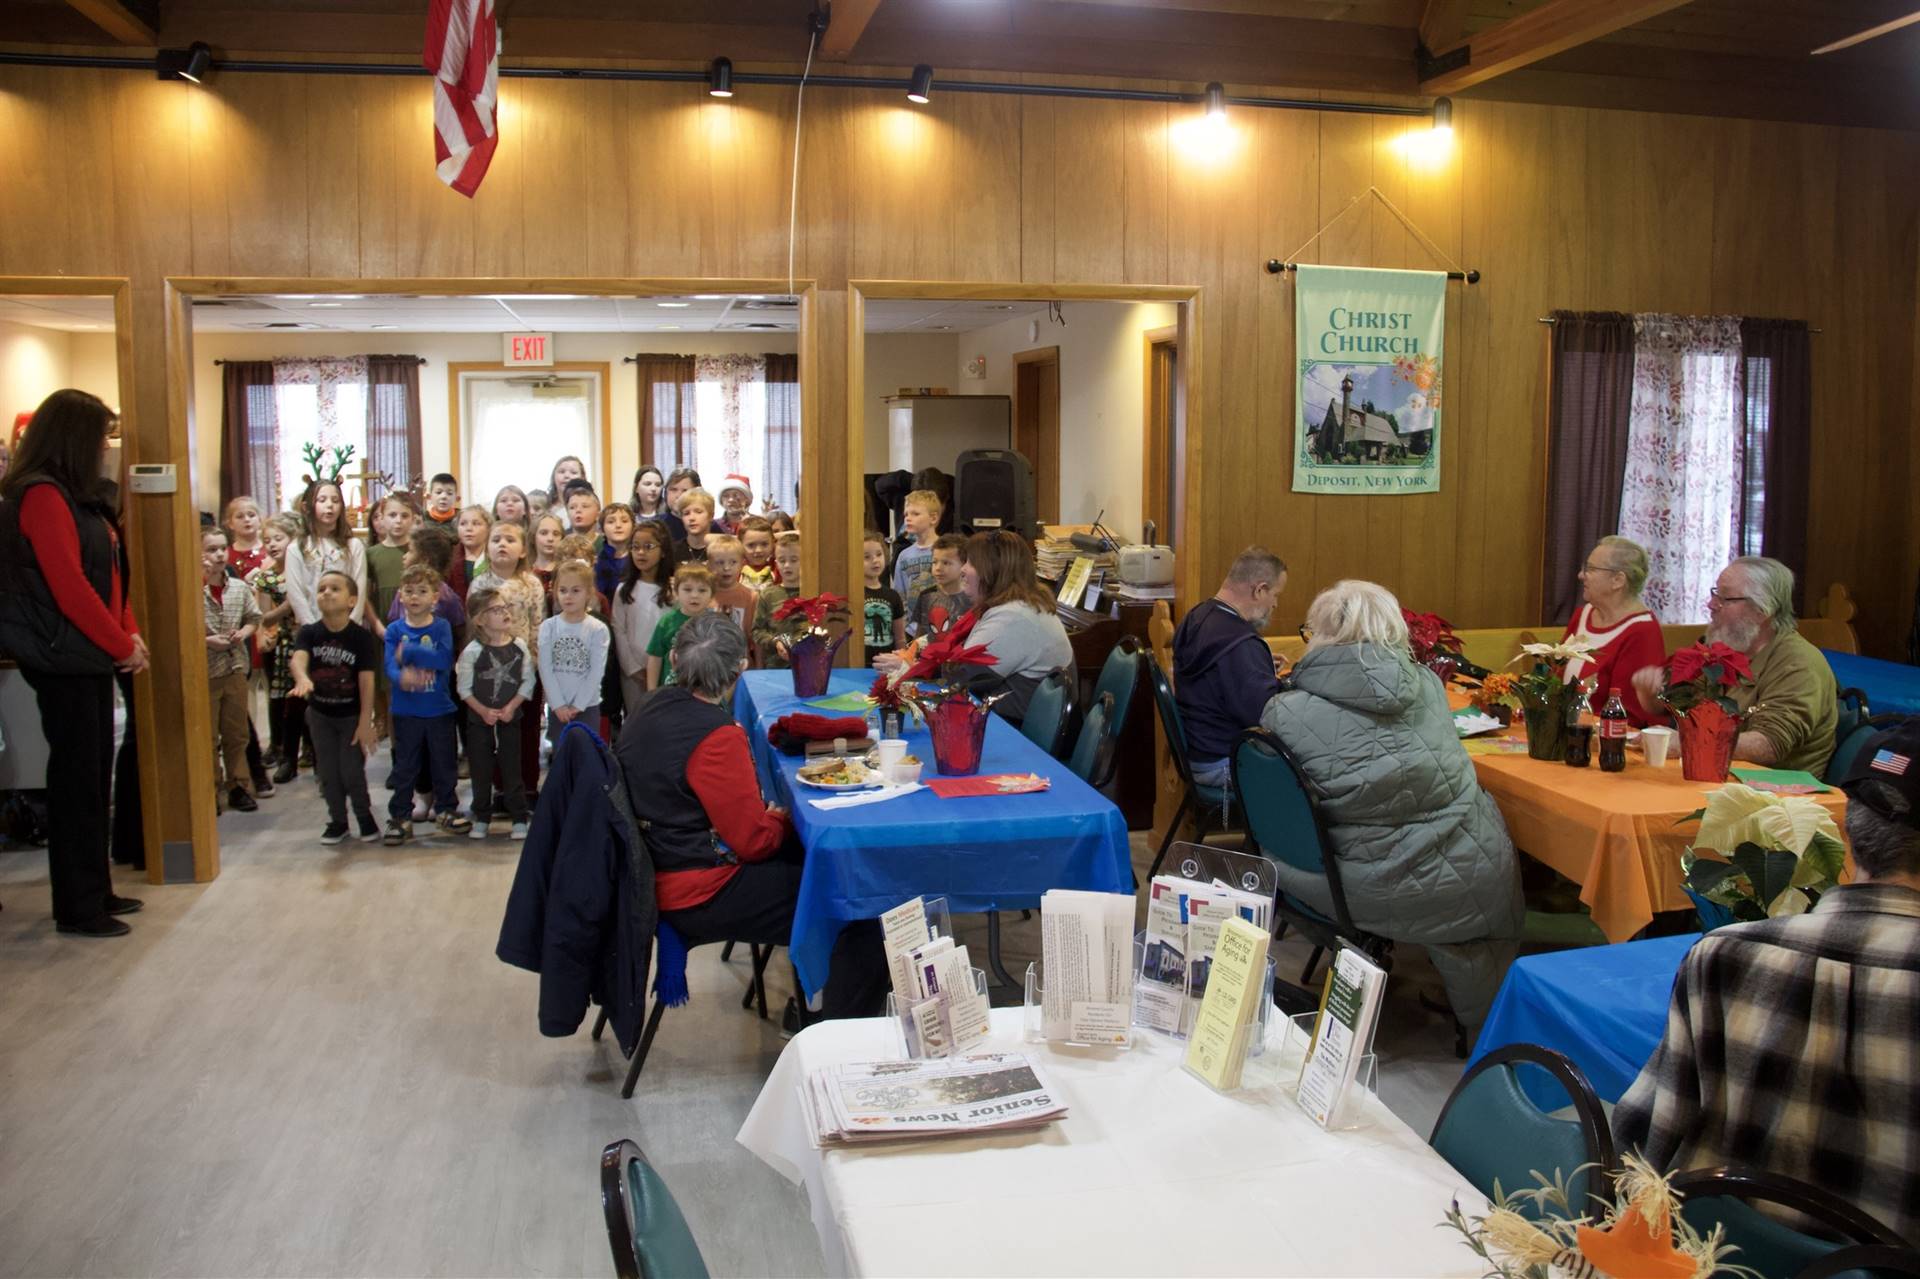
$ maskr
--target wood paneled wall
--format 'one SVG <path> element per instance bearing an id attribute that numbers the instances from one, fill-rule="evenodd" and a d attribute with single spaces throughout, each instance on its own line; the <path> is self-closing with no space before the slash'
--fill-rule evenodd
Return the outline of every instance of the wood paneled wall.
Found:
<path id="1" fill-rule="evenodd" d="M 1205 593 L 1242 544 L 1264 541 L 1295 568 L 1275 626 L 1293 626 L 1314 590 L 1340 576 L 1367 576 L 1467 627 L 1531 621 L 1537 614 L 1545 331 L 1536 319 L 1555 307 L 1802 316 L 1818 327 L 1810 579 L 1853 587 L 1867 650 L 1889 656 L 1904 636 L 1919 555 L 1915 443 L 1920 136 L 1904 133 L 1460 101 L 1453 153 L 1429 165 L 1400 154 L 1406 119 L 1238 110 L 1225 154 L 1198 155 L 1170 129 L 1187 111 L 1159 105 L 942 93 L 925 109 L 873 92 L 814 88 L 807 94 L 794 275 L 814 281 L 820 432 L 808 450 L 809 496 L 833 497 L 861 431 L 844 387 L 847 279 L 1192 284 L 1202 286 L 1201 433 L 1188 460 L 1197 497 L 1182 578 L 1189 598 Z M 230 75 L 201 88 L 122 72 L 0 68 L 0 274 L 128 275 L 134 284 L 136 417 L 160 420 L 168 403 L 160 289 L 166 276 L 785 277 L 793 93 L 756 87 L 723 104 L 682 85 L 503 80 L 501 148 L 478 199 L 461 200 L 433 179 L 428 84 L 419 79 Z M 1478 286 L 1452 286 L 1444 382 L 1448 419 L 1440 493 L 1409 497 L 1307 497 L 1289 492 L 1293 287 L 1262 264 L 1290 252 L 1371 183 L 1378 186 L 1450 256 L 1485 273 Z M 1388 212 L 1368 201 L 1346 214 L 1302 258 L 1345 265 L 1429 266 L 1433 260 Z"/>

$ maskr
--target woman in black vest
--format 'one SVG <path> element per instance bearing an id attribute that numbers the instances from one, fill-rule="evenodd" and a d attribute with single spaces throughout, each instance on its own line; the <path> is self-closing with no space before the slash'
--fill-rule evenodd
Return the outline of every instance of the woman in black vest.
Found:
<path id="1" fill-rule="evenodd" d="M 117 916 L 140 910 L 141 901 L 113 894 L 108 845 L 112 758 L 114 672 L 138 673 L 147 669 L 148 653 L 126 601 L 126 562 L 112 508 L 104 499 L 102 465 L 115 415 L 98 397 L 66 388 L 52 394 L 36 409 L 0 491 L 0 553 L 5 579 L 0 585 L 0 646 L 13 656 L 37 698 L 47 749 L 49 875 L 56 926 L 60 932 L 99 937 L 124 935 L 129 929 Z"/>
<path id="2" fill-rule="evenodd" d="M 623 730 L 616 751 L 654 866 L 659 910 L 689 946 L 724 941 L 787 945 L 802 876 L 802 854 L 786 809 L 763 802 L 746 735 L 729 712 L 735 684 L 747 664 L 747 638 L 729 616 L 707 612 L 688 621 L 676 636 L 671 658 L 678 683 L 653 692 Z M 826 1017 L 875 1015 L 883 1004 L 888 978 L 877 920 L 849 923 L 836 941 L 822 998 Z"/>

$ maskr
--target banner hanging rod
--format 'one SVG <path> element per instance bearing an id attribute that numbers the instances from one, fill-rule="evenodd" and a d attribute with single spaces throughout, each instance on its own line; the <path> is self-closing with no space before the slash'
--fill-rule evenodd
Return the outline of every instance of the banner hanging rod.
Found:
<path id="1" fill-rule="evenodd" d="M 1036 84 L 941 79 L 936 86 L 944 92 L 1183 104 L 1203 102 L 1204 94 L 1086 86 Z M 431 73 L 417 63 L 365 63 L 214 59 L 209 69 L 210 76 L 224 73 L 430 77 Z M 557 79 L 706 84 L 708 71 L 500 65 L 497 73 L 500 78 Z M 1289 98 L 1228 96 L 1224 101 L 1230 105 L 1261 109 L 1426 118 L 1433 110 L 1427 106 L 1328 101 Z M 0 52 L 0 65 L 154 72 L 154 58 Z M 810 75 L 805 78 L 808 86 L 882 90 L 903 93 L 914 85 L 910 78 Z M 734 85 L 798 86 L 803 78 L 799 74 L 734 72 Z"/>
<path id="2" fill-rule="evenodd" d="M 1444 273 L 1447 279 L 1463 281 L 1469 284 L 1478 284 L 1482 274 L 1476 269 L 1449 270 Z M 1269 259 L 1265 269 L 1271 274 L 1279 274 L 1283 272 L 1296 272 L 1301 264 L 1296 262 L 1282 262 L 1277 259 Z"/>

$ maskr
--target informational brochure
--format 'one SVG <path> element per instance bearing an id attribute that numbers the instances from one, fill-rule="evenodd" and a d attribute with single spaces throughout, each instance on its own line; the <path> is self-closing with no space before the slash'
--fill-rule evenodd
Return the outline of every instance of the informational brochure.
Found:
<path id="1" fill-rule="evenodd" d="M 1323 1127 L 1338 1126 L 1361 1060 L 1372 1051 L 1386 972 L 1357 948 L 1342 945 L 1328 971 L 1322 1004 L 1297 1091 L 1299 1105 Z"/>
<path id="2" fill-rule="evenodd" d="M 1220 925 L 1207 991 L 1199 1006 L 1185 1059 L 1185 1067 L 1219 1091 L 1238 1088 L 1246 1057 L 1246 1037 L 1264 994 L 1265 963 L 1270 939 L 1269 933 L 1236 916 Z"/>
<path id="3" fill-rule="evenodd" d="M 990 1032 L 990 1005 L 971 965 L 967 949 L 942 932 L 949 926 L 944 898 L 935 898 L 931 904 L 917 897 L 881 915 L 883 942 L 893 990 L 893 1008 L 900 1021 L 908 1057 L 937 1057 L 963 1051 L 985 1039 Z"/>
<path id="4" fill-rule="evenodd" d="M 817 1147 L 942 1136 L 963 1136 L 1036 1128 L 1065 1116 L 1067 1110 L 1038 1067 L 1023 1053 L 965 1055 L 937 1060 L 848 1063 L 812 1071 L 799 1090 Z"/>
<path id="5" fill-rule="evenodd" d="M 923 898 L 916 897 L 885 913 L 881 917 L 885 953 L 890 973 L 892 988 L 897 999 L 909 1002 L 912 991 L 908 959 L 914 951 L 927 944 L 931 937 Z"/>
<path id="6" fill-rule="evenodd" d="M 1052 889 L 1041 899 L 1043 1000 L 1042 1021 L 1044 1038 L 1082 1043 L 1121 1044 L 1128 1042 L 1132 985 L 1133 899 L 1130 895 Z"/>
<path id="7" fill-rule="evenodd" d="M 1137 1024 L 1172 1034 L 1185 1033 L 1207 988 L 1216 941 L 1223 923 L 1237 917 L 1265 931 L 1272 930 L 1272 898 L 1233 887 L 1219 880 L 1209 882 L 1162 874 L 1150 882 L 1144 948 L 1139 982 L 1134 991 L 1134 1019 Z"/>

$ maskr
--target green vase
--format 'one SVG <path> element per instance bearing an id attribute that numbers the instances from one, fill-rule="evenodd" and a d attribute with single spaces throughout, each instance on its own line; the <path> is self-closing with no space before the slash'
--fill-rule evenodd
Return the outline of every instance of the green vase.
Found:
<path id="1" fill-rule="evenodd" d="M 1552 761 L 1564 760 L 1566 745 L 1566 718 L 1563 694 L 1551 698 L 1543 705 L 1528 699 L 1523 706 L 1527 735 L 1528 754 L 1531 758 Z"/>

